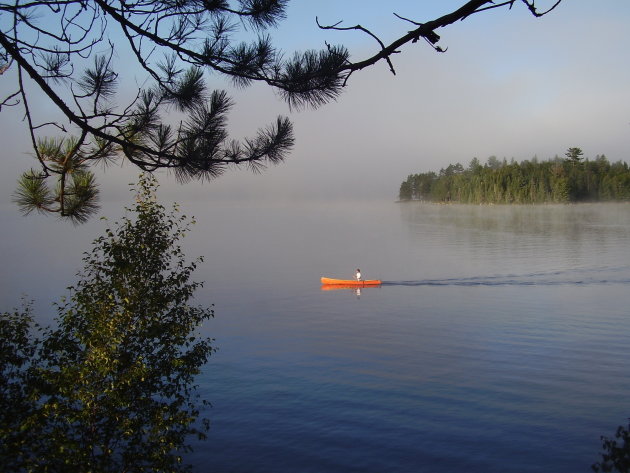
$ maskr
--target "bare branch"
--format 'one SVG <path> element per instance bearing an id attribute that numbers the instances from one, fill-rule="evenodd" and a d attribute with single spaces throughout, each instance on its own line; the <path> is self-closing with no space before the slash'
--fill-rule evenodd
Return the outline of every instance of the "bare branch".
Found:
<path id="1" fill-rule="evenodd" d="M 316 16 L 316 23 L 319 28 L 323 30 L 332 30 L 343 31 L 356 30 L 361 31 L 365 33 L 370 36 L 378 42 L 381 48 L 381 51 L 385 49 L 385 44 L 373 33 L 369 30 L 360 25 L 349 27 L 342 27 L 338 26 L 343 22 L 341 20 L 333 25 L 328 26 L 324 26 L 320 24 L 318 19 Z M 395 75 L 396 73 L 393 65 L 388 55 L 385 58 L 390 68 L 390 71 Z"/>
<path id="2" fill-rule="evenodd" d="M 19 105 L 20 102 L 19 99 L 15 99 L 17 97 L 21 94 L 19 90 L 13 93 L 12 93 L 3 99 L 3 100 L 0 104 L 0 112 L 2 111 L 2 107 L 13 107 Z M 14 102 L 13 99 L 14 99 L 16 100 Z"/>

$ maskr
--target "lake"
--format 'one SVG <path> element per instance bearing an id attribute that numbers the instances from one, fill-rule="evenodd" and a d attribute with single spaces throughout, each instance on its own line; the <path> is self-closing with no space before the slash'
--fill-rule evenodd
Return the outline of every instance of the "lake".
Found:
<path id="1" fill-rule="evenodd" d="M 587 472 L 600 457 L 600 435 L 610 435 L 630 417 L 630 250 L 630 204 L 547 206 L 468 206 L 403 203 L 345 203 L 196 205 L 191 209 L 200 222 L 187 242 L 189 254 L 207 256 L 196 277 L 207 282 L 196 298 L 202 304 L 214 303 L 216 315 L 203 331 L 216 339 L 217 350 L 199 380 L 200 388 L 213 407 L 204 413 L 212 421 L 208 440 L 197 444 L 190 458 L 196 471 L 231 472 Z M 382 287 L 353 290 L 322 291 L 319 277 L 351 278 L 359 266 L 365 278 L 383 279 Z"/>
<path id="2" fill-rule="evenodd" d="M 195 298 L 200 305 L 214 304 L 215 316 L 202 330 L 218 348 L 198 380 L 201 393 L 213 406 L 201 413 L 212 421 L 208 441 L 194 443 L 195 451 L 187 457 L 196 472 L 250 473 L 421 472 L 587 472 L 600 457 L 602 435 L 611 436 L 630 415 L 630 204 L 600 204 L 532 206 L 469 206 L 382 202 L 306 203 L 199 202 L 183 205 L 184 213 L 196 215 L 198 223 L 183 242 L 188 257 L 206 256 L 194 278 L 206 282 Z M 43 218 L 12 219 L 2 230 L 3 269 L 1 274 L 3 311 L 14 305 L 24 291 L 34 298 L 40 318 L 53 317 L 49 302 L 64 294 L 81 265 L 81 253 L 106 225 L 98 220 L 78 229 Z M 330 291 L 321 290 L 319 277 L 352 278 L 357 267 L 365 277 L 383 279 L 381 287 Z M 121 210 L 113 205 L 104 212 L 115 217 Z"/>

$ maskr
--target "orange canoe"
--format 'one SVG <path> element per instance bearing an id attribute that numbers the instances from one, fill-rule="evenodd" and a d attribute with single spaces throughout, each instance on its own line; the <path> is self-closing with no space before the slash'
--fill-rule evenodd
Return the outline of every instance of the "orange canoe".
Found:
<path id="1" fill-rule="evenodd" d="M 363 280 L 359 281 L 355 280 L 346 280 L 329 278 L 325 277 L 321 277 L 321 284 L 326 285 L 342 285 L 348 287 L 354 287 L 373 286 L 381 284 L 381 280 Z"/>
<path id="2" fill-rule="evenodd" d="M 372 288 L 380 288 L 381 286 L 377 284 L 359 285 L 355 283 L 353 284 L 325 284 L 321 285 L 321 291 L 349 290 L 360 291 L 361 289 Z"/>

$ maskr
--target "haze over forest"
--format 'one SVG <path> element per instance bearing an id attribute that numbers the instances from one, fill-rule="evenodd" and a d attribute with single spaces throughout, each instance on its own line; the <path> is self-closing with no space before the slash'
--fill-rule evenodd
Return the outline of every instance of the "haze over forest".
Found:
<path id="1" fill-rule="evenodd" d="M 421 200 L 448 203 L 493 204 L 526 204 L 613 201 L 630 201 L 630 171 L 627 163 L 620 161 L 611 164 L 604 155 L 597 155 L 593 160 L 585 159 L 581 148 L 573 147 L 567 150 L 565 159 L 557 156 L 552 159 L 540 161 L 536 158 L 519 162 L 513 159 L 509 163 L 505 158 L 502 162 L 492 155 L 483 166 L 477 158 L 473 158 L 466 169 L 461 163 L 451 164 L 437 172 L 412 174 L 400 185 L 399 200 Z"/>
<path id="2" fill-rule="evenodd" d="M 630 36 L 627 24 L 630 14 L 630 3 L 620 0 L 604 2 L 564 1 L 553 13 L 536 20 L 519 4 L 514 11 L 498 11 L 472 17 L 441 31 L 441 44 L 449 50 L 441 55 L 422 42 L 407 47 L 393 58 L 397 73 L 394 77 L 383 63 L 354 75 L 339 101 L 314 110 L 292 111 L 269 89 L 259 85 L 241 91 L 214 77 L 210 85 L 227 89 L 237 103 L 228 120 L 233 137 L 247 136 L 280 113 L 289 115 L 295 126 L 296 146 L 287 161 L 256 176 L 241 170 L 231 171 L 216 181 L 179 186 L 172 177 L 161 177 L 162 186 L 177 201 L 196 200 L 252 199 L 369 198 L 395 199 L 401 176 L 435 169 L 476 156 L 483 162 L 490 156 L 519 160 L 550 156 L 578 143 L 588 157 L 604 153 L 610 161 L 626 160 L 629 141 L 630 66 L 625 59 Z M 372 53 L 376 47 L 367 36 L 351 32 L 319 31 L 314 21 L 317 15 L 322 23 L 365 24 L 388 40 L 408 26 L 390 13 L 416 18 L 433 18 L 462 4 L 456 1 L 422 2 L 399 1 L 368 4 L 358 1 L 290 3 L 287 18 L 274 34 L 275 43 L 289 54 L 295 49 L 320 48 L 325 42 L 346 44 L 356 59 Z M 19 111 L 3 110 L 3 147 L 5 160 L 0 197 L 4 205 L 9 202 L 18 175 L 36 163 L 29 156 L 30 146 Z M 137 173 L 137 169 L 127 166 L 97 172 L 104 201 L 118 200 Z M 1 90 L 10 88 L 11 75 L 5 75 Z"/>
<path id="3" fill-rule="evenodd" d="M 98 2 L 4 3 L 0 39 L 0 78 L 3 168 L 0 178 L 0 304 L 2 315 L 4 373 L 0 444 L 0 470 L 59 469 L 94 471 L 167 470 L 177 471 L 190 461 L 194 471 L 326 471 L 494 471 L 580 471 L 597 460 L 599 445 L 627 415 L 628 360 L 629 204 L 528 206 L 396 205 L 396 198 L 478 203 L 519 203 L 630 200 L 630 66 L 628 59 L 630 1 L 539 0 L 535 7 L 554 11 L 537 19 L 530 12 L 534 2 L 324 0 L 316 2 L 273 0 L 264 7 L 249 1 L 187 2 Z M 351 279 L 358 268 L 371 287 L 321 291 L 321 276 Z M 394 53 L 365 31 L 318 29 L 320 25 L 364 25 L 387 45 L 402 37 L 408 42 Z M 282 16 L 285 2 L 287 18 L 268 37 L 286 56 L 278 56 L 256 28 Z M 228 166 L 280 162 L 258 174 L 231 168 L 217 180 L 206 180 Z M 345 77 L 350 81 L 338 100 L 315 110 L 294 105 L 334 96 Z M 178 60 L 159 65 L 156 51 L 166 42 Z M 210 24 L 215 36 L 199 46 L 196 27 Z M 226 15 L 242 28 L 232 37 L 224 37 Z M 54 327 L 30 338 L 31 314 L 38 325 Z M 310 48 L 324 51 L 285 61 L 279 59 Z M 222 73 L 239 82 L 262 81 L 248 88 L 233 87 Z M 426 22 L 457 10 L 442 26 Z M 364 69 L 363 58 L 391 56 Z M 22 173 L 39 165 L 49 175 Z M 141 167 L 163 169 L 137 178 Z M 107 169 L 85 165 L 112 159 Z M 84 76 L 82 59 L 95 62 Z M 231 47 L 243 38 L 252 46 Z"/>

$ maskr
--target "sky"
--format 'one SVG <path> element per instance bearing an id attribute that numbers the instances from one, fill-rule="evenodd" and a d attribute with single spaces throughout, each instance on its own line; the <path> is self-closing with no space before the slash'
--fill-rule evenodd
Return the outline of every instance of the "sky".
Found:
<path id="1" fill-rule="evenodd" d="M 474 156 L 484 163 L 490 155 L 515 160 L 552 158 L 570 147 L 581 147 L 588 158 L 604 153 L 610 160 L 630 161 L 630 64 L 626 59 L 630 40 L 630 3 L 625 0 L 565 0 L 551 14 L 535 19 L 518 1 L 512 10 L 502 9 L 482 13 L 437 31 L 442 38 L 439 44 L 448 51 L 440 55 L 424 42 L 404 46 L 392 59 L 397 73 L 393 76 L 384 62 L 354 74 L 339 100 L 314 110 L 291 111 L 271 89 L 261 85 L 236 90 L 218 76 L 210 76 L 210 86 L 228 90 L 236 104 L 228 119 L 232 138 L 252 137 L 257 129 L 274 122 L 277 115 L 289 116 L 295 127 L 296 145 L 288 160 L 257 175 L 238 168 L 213 181 L 182 186 L 164 172 L 161 176 L 162 186 L 177 201 L 195 200 L 272 199 L 310 200 L 315 199 L 396 199 L 400 183 L 411 173 L 436 171 L 458 161 L 466 166 Z M 323 23 L 362 24 L 388 43 L 411 29 L 411 25 L 393 16 L 393 12 L 420 22 L 434 19 L 463 5 L 462 0 L 376 2 L 363 0 L 317 1 L 294 0 L 288 5 L 287 18 L 273 33 L 275 44 L 289 55 L 298 50 L 323 48 L 326 42 L 348 46 L 353 60 L 361 60 L 377 52 L 377 43 L 363 33 L 322 31 L 317 28 L 315 16 Z M 5 169 L 0 198 L 7 203 L 18 174 L 34 164 L 20 113 L 2 110 Z M 104 200 L 117 199 L 139 171 L 130 165 L 97 172 Z M 553 2 L 537 2 L 541 9 Z"/>
<path id="2" fill-rule="evenodd" d="M 393 59 L 397 74 L 393 76 L 384 62 L 354 75 L 339 100 L 318 109 L 289 114 L 296 128 L 296 148 L 287 162 L 256 177 L 236 171 L 209 185 L 212 195 L 275 196 L 282 198 L 396 198 L 400 183 L 408 174 L 436 170 L 458 161 L 465 165 L 475 156 L 483 162 L 490 156 L 511 159 L 552 158 L 577 145 L 590 158 L 603 153 L 611 160 L 630 160 L 630 65 L 626 59 L 630 38 L 630 2 L 621 1 L 592 2 L 585 0 L 569 0 L 543 18 L 536 19 L 517 2 L 513 10 L 487 12 L 440 30 L 445 54 L 436 53 L 424 42 L 407 45 Z M 287 30 L 280 28 L 278 39 L 298 49 L 320 46 L 325 41 L 346 44 L 357 61 L 374 53 L 377 45 L 369 38 L 355 31 L 335 34 L 320 32 L 314 27 L 314 16 L 329 24 L 340 20 L 349 25 L 360 23 L 380 35 L 388 43 L 410 28 L 395 17 L 392 12 L 421 21 L 435 18 L 460 6 L 462 1 L 406 2 L 343 2 L 294 2 L 288 12 Z M 234 117 L 235 129 L 245 134 L 271 119 L 271 109 L 283 114 L 288 110 L 271 92 L 260 87 L 238 98 Z"/>

